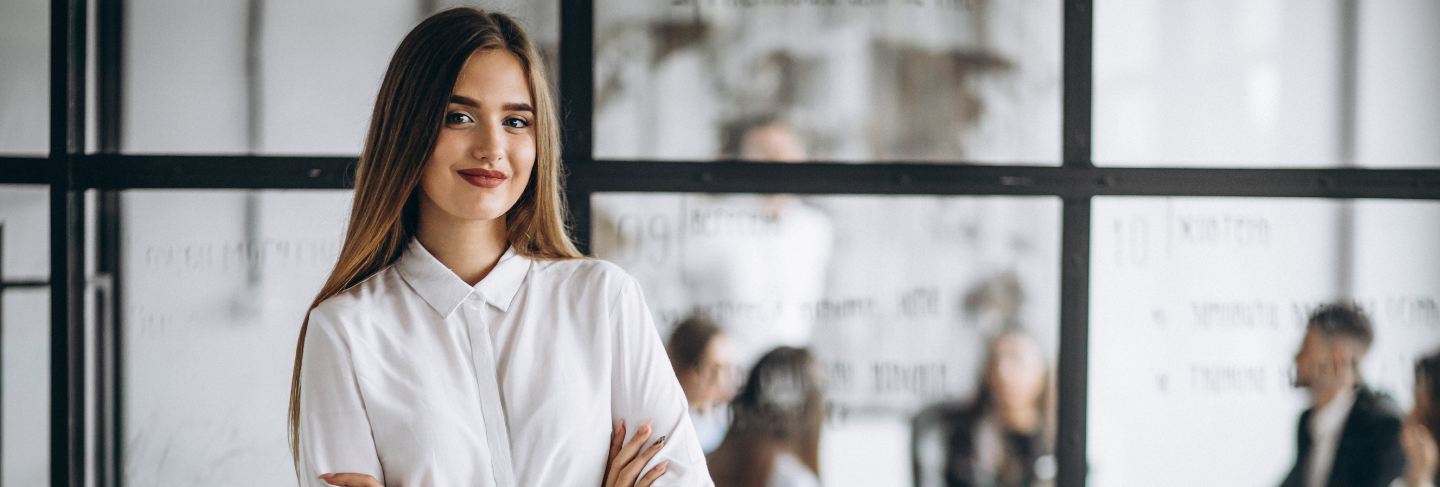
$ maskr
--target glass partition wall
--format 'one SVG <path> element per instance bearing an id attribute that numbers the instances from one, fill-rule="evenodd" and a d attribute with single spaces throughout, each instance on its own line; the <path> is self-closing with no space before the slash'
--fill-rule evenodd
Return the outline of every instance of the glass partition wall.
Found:
<path id="1" fill-rule="evenodd" d="M 1375 318 L 1376 344 L 1360 367 L 1367 384 L 1410 408 L 1413 360 L 1440 347 L 1440 137 L 1440 60 L 1422 54 L 1440 41 L 1440 8 L 1426 0 L 1264 0 L 1151 2 L 1130 0 L 616 1 L 462 2 L 515 15 L 538 41 L 560 97 L 571 229 L 585 253 L 617 263 L 640 282 L 662 338 L 686 319 L 710 319 L 732 339 L 734 364 L 720 373 L 738 381 L 757 356 L 781 344 L 808 348 L 823 369 L 826 407 L 817 469 L 825 485 L 946 486 L 954 463 L 955 419 L 983 404 L 1008 337 L 1023 336 L 1042 375 L 1043 423 L 1027 475 L 1053 486 L 1276 485 L 1295 461 L 1294 429 L 1307 397 L 1291 384 L 1306 313 L 1320 302 L 1355 301 Z M 339 250 L 354 167 L 379 79 L 399 37 L 445 2 L 16 0 L 0 6 L 0 221 L 0 483 L 7 485 L 286 485 L 293 477 L 285 437 L 285 400 L 298 323 Z"/>

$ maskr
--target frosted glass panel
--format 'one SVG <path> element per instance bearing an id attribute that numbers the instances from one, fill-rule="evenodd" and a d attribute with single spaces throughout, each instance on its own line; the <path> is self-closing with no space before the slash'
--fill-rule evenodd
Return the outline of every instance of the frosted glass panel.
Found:
<path id="1" fill-rule="evenodd" d="M 2 278 L 7 280 L 22 279 L 28 280 L 45 279 L 50 270 L 49 253 L 50 248 L 49 221 L 49 187 L 42 185 L 0 185 L 0 225 L 4 231 L 3 253 L 0 257 L 4 272 Z"/>
<path id="2" fill-rule="evenodd" d="M 1002 330 L 1017 328 L 1032 336 L 1046 363 L 1054 364 L 1058 333 L 1059 200 L 1041 197 L 926 197 L 646 194 L 607 193 L 594 196 L 594 252 L 617 263 L 639 279 L 662 336 L 668 337 L 678 321 L 695 315 L 716 321 L 733 344 L 736 366 L 747 370 L 759 355 L 779 345 L 806 346 L 819 357 L 826 373 L 829 416 L 821 435 L 820 474 L 828 486 L 912 485 L 911 462 L 919 462 L 923 485 L 934 485 L 943 476 L 943 436 L 943 422 L 914 430 L 922 437 L 918 450 L 911 451 L 912 420 L 925 411 L 951 411 L 972 401 L 980 381 L 987 341 Z"/>
<path id="3" fill-rule="evenodd" d="M 597 158 L 713 160 L 721 157 L 754 160 L 910 161 L 1059 164 L 1061 2 L 1037 0 L 847 1 L 792 2 L 688 0 L 600 1 L 595 9 L 595 154 Z M 766 126 L 779 127 L 787 136 L 752 132 Z"/>
<path id="4" fill-rule="evenodd" d="M 1101 164 L 1215 167 L 1294 166 L 1376 166 L 1393 167 L 1440 166 L 1440 139 L 1433 135 L 1440 121 L 1440 57 L 1421 54 L 1440 44 L 1440 3 L 1427 0 L 1350 1 L 1346 0 L 1186 0 L 1167 2 L 1140 0 L 1097 0 L 1094 9 L 1094 159 Z M 1346 16 L 1344 5 L 1354 3 L 1354 13 Z"/>
<path id="5" fill-rule="evenodd" d="M 0 293 L 0 364 L 0 443 L 0 485 L 44 485 L 48 483 L 49 449 L 42 446 L 49 433 L 49 359 L 50 313 L 49 288 L 45 284 L 49 274 L 49 192 L 46 186 L 16 185 L 0 185 L 0 227 L 4 233 L 0 246 L 0 264 L 4 265 L 0 279 L 8 283 L 38 283 L 42 286 L 5 287 Z"/>
<path id="6" fill-rule="evenodd" d="M 235 485 L 294 485 L 294 472 L 286 440 L 286 414 L 296 338 L 306 309 L 336 259 L 350 201 L 349 191 L 131 191 L 123 194 L 124 241 L 123 406 L 123 481 L 129 485 L 193 485 L 231 482 Z"/>
<path id="7" fill-rule="evenodd" d="M 0 3 L 0 67 L 0 85 L 5 88 L 0 90 L 0 155 L 44 155 L 48 153 L 49 141 L 49 32 L 50 2 L 43 0 L 8 0 Z"/>
<path id="8" fill-rule="evenodd" d="M 50 398 L 49 352 L 50 348 L 50 304 L 48 288 L 7 289 L 0 296 L 0 338 L 3 342 L 3 361 L 0 366 L 3 402 L 0 406 L 3 435 L 0 439 L 3 454 L 0 458 L 0 483 L 7 485 L 49 485 L 49 448 L 45 447 L 49 438 Z"/>
<path id="9" fill-rule="evenodd" d="M 392 54 L 406 33 L 433 10 L 455 4 L 426 1 L 342 1 L 268 2 L 232 0 L 200 3 L 181 0 L 142 0 L 127 2 L 123 150 L 136 153 L 259 153 L 340 155 L 359 154 L 380 82 Z M 517 16 L 543 50 L 553 53 L 558 41 L 558 1 L 459 1 Z"/>
<path id="10" fill-rule="evenodd" d="M 1360 367 L 1365 384 L 1392 397 L 1403 411 L 1412 405 L 1413 364 L 1418 356 L 1440 349 L 1440 272 L 1440 204 L 1432 202 L 1110 197 L 1094 200 L 1088 437 L 1092 486 L 1189 485 L 1269 486 L 1279 484 L 1295 462 L 1297 417 L 1311 402 L 1306 391 L 1292 386 L 1291 374 L 1309 313 L 1320 303 L 1341 299 L 1357 301 L 1373 319 L 1376 338 Z"/>

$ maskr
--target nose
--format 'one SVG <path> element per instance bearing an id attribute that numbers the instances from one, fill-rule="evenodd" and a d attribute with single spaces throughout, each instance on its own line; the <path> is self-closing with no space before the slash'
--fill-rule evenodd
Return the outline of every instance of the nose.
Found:
<path id="1" fill-rule="evenodd" d="M 486 123 L 476 128 L 470 151 L 473 158 L 483 162 L 500 163 L 504 156 L 504 127 L 497 123 Z"/>

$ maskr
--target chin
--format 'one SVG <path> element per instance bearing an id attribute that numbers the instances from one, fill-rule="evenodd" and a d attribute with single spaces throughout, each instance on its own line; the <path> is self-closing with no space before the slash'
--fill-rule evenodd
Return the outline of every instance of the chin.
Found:
<path id="1" fill-rule="evenodd" d="M 483 200 L 470 206 L 463 214 L 467 219 L 488 221 L 504 217 L 513 205 L 508 205 L 500 201 L 487 201 Z"/>
<path id="2" fill-rule="evenodd" d="M 498 219 L 503 219 L 506 214 L 504 210 L 487 209 L 483 211 L 476 211 L 468 215 L 468 219 L 475 221 L 490 221 Z"/>

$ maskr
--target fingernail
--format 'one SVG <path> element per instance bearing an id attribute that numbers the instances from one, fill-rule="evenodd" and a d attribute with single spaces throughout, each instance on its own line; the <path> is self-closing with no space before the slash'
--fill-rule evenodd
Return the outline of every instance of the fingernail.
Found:
<path id="1" fill-rule="evenodd" d="M 663 461 L 659 464 L 657 466 L 657 470 L 663 471 L 667 469 L 668 469 L 668 459 L 667 461 Z"/>
<path id="2" fill-rule="evenodd" d="M 669 436 L 662 436 L 656 441 L 656 445 L 660 445 L 664 444 L 668 437 Z"/>

